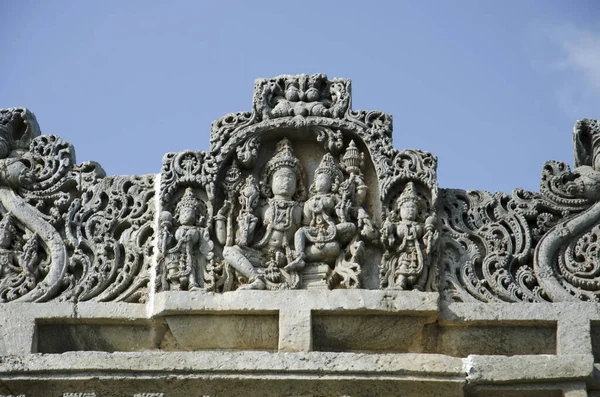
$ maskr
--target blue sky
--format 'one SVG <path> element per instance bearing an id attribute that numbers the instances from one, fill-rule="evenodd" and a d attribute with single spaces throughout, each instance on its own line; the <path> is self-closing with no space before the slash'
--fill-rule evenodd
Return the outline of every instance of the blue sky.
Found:
<path id="1" fill-rule="evenodd" d="M 435 153 L 439 158 L 439 187 L 509 191 L 519 186 L 537 192 L 542 166 L 545 160 L 572 161 L 572 128 L 577 118 L 600 118 L 600 2 L 588 1 L 368 1 L 118 1 L 5 0 L 0 3 L 2 58 L 0 65 L 0 107 L 25 106 L 35 112 L 43 132 L 58 135 L 75 145 L 78 161 L 98 160 L 109 174 L 159 173 L 163 153 L 188 149 L 208 149 L 210 122 L 229 112 L 250 110 L 254 78 L 280 75 L 324 72 L 330 77 L 345 77 L 353 79 L 353 109 L 382 110 L 394 116 L 394 141 L 396 148 L 417 148 Z"/>

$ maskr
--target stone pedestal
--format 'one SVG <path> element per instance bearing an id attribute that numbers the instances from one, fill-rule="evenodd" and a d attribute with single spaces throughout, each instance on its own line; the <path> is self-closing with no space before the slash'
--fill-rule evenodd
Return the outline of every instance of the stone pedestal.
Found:
<path id="1" fill-rule="evenodd" d="M 327 281 L 330 276 L 332 271 L 329 265 L 324 263 L 320 263 L 316 264 L 307 264 L 302 274 L 302 288 L 309 289 L 328 289 L 328 285 Z"/>

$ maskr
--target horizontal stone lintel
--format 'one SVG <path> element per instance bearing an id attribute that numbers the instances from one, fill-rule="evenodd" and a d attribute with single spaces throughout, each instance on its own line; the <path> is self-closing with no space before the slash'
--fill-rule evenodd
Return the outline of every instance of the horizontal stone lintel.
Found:
<path id="1" fill-rule="evenodd" d="M 151 309 L 152 316 L 158 316 L 184 312 L 191 313 L 212 312 L 216 310 L 221 312 L 240 313 L 251 311 L 258 311 L 271 312 L 283 310 L 321 311 L 330 312 L 347 312 L 354 315 L 358 312 L 405 313 L 416 315 L 429 315 L 439 313 L 439 294 L 413 291 L 385 290 L 358 290 L 297 290 L 267 291 L 238 291 L 222 294 L 180 291 L 176 292 L 164 292 L 156 294 Z"/>
<path id="2" fill-rule="evenodd" d="M 313 352 L 289 353 L 212 351 L 192 352 L 166 352 L 149 351 L 132 353 L 78 352 L 69 352 L 61 354 L 34 354 L 23 356 L 4 356 L 0 364 L 0 381 L 16 377 L 51 378 L 64 376 L 65 372 L 72 376 L 100 376 L 104 374 L 108 376 L 133 376 L 137 377 L 145 375 L 156 377 L 182 374 L 192 376 L 207 376 L 222 375 L 263 377 L 268 375 L 279 376 L 307 376 L 368 377 L 373 375 L 394 377 L 403 376 L 410 377 L 441 378 L 452 377 L 464 379 L 463 359 L 437 354 L 424 355 L 418 354 L 376 354 Z"/>

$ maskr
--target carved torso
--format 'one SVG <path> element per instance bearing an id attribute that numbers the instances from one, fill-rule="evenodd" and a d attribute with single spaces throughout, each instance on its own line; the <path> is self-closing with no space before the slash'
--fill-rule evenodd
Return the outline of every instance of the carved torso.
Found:
<path id="1" fill-rule="evenodd" d="M 263 223 L 266 229 L 263 238 L 257 244 L 258 248 L 280 249 L 285 246 L 291 246 L 290 242 L 293 238 L 294 234 L 300 225 L 302 217 L 302 207 L 300 203 L 291 200 L 269 199 L 268 206 L 264 209 L 263 218 Z"/>

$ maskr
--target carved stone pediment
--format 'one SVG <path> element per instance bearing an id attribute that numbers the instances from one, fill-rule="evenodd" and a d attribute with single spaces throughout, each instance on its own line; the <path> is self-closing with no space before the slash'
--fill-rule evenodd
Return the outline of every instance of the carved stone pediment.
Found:
<path id="1" fill-rule="evenodd" d="M 32 268 L 36 277 L 5 273 L 10 285 L 18 284 L 14 277 L 26 279 L 18 292 L 5 292 L 3 300 L 109 300 L 146 301 L 151 290 L 201 290 L 225 292 L 239 288 L 262 289 L 333 288 L 387 288 L 436 290 L 437 271 L 431 260 L 435 257 L 438 237 L 436 157 L 418 150 L 397 151 L 392 145 L 392 119 L 382 112 L 351 110 L 351 81 L 318 74 L 258 79 L 255 84 L 251 111 L 226 115 L 212 124 L 210 151 L 189 150 L 165 155 L 160 176 L 107 177 L 97 163 L 76 164 L 72 147 L 57 137 L 40 135 L 34 116 L 22 108 L 2 111 L 2 161 L 6 162 L 2 182 L 5 225 L 14 224 L 15 233 L 6 233 L 6 258 L 24 256 L 22 245 L 38 246 L 36 259 L 26 264 L 7 258 L 13 268 Z M 406 218 L 404 207 L 407 186 L 412 188 L 417 215 Z M 400 282 L 404 273 L 409 274 L 410 282 Z"/>
<path id="2" fill-rule="evenodd" d="M 317 74 L 257 79 L 250 111 L 228 114 L 212 123 L 209 151 L 191 149 L 164 155 L 159 175 L 108 176 L 96 162 L 77 163 L 73 146 L 55 135 L 42 135 L 33 113 L 25 109 L 0 109 L 0 351 L 0 395 L 37 397 L 127 395 L 134 396 L 281 395 L 466 396 L 579 396 L 600 386 L 591 376 L 599 360 L 600 313 L 592 303 L 600 300 L 600 122 L 588 119 L 577 122 L 574 132 L 575 165 L 550 160 L 543 166 L 539 193 L 516 189 L 511 194 L 438 188 L 436 156 L 417 149 L 397 150 L 392 144 L 392 117 L 382 112 L 352 110 L 350 81 Z"/>
<path id="3" fill-rule="evenodd" d="M 146 302 L 153 293 L 170 290 L 194 290 L 223 293 L 239 289 L 384 289 L 441 291 L 447 300 L 488 302 L 600 300 L 597 257 L 598 219 L 596 208 L 600 195 L 598 172 L 599 122 L 585 118 L 575 125 L 575 168 L 552 160 L 543 166 L 540 193 L 517 190 L 510 194 L 438 189 L 436 156 L 417 149 L 396 150 L 392 144 L 392 117 L 382 112 L 351 109 L 351 81 L 318 74 L 256 79 L 250 111 L 227 114 L 212 125 L 209 151 L 188 150 L 164 155 L 160 175 L 108 176 L 94 161 L 77 165 L 72 145 L 53 135 L 42 135 L 33 114 L 25 109 L 7 109 L 0 111 L 0 218 L 2 261 L 0 276 L 0 300 L 4 302 L 61 300 Z"/>

